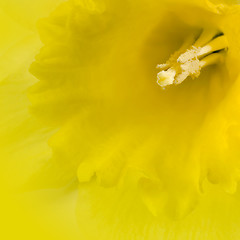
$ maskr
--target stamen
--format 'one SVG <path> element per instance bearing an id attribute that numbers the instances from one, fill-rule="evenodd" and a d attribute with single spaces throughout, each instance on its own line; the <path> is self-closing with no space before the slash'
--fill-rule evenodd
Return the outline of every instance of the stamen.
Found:
<path id="1" fill-rule="evenodd" d="M 227 49 L 228 46 L 226 38 L 224 35 L 219 35 L 220 32 L 215 30 L 210 29 L 204 30 L 197 40 L 195 42 L 192 36 L 186 41 L 180 49 L 173 54 L 165 64 L 160 64 L 156 67 L 161 70 L 157 75 L 157 82 L 164 90 L 166 86 L 174 84 L 176 85 L 181 83 L 189 76 L 195 78 L 199 76 L 202 68 L 214 64 L 219 63 L 223 56 L 224 55 L 222 50 Z"/>
<path id="2" fill-rule="evenodd" d="M 224 53 L 222 53 L 218 52 L 218 53 L 211 54 L 206 57 L 202 60 L 200 62 L 201 67 L 205 67 L 216 63 L 217 62 L 221 62 L 219 63 L 223 62 L 224 58 Z"/>
<path id="3" fill-rule="evenodd" d="M 215 29 L 209 28 L 205 28 L 202 32 L 201 34 L 194 44 L 194 46 L 199 47 L 201 47 L 205 45 L 209 42 L 216 36 L 220 34 L 220 31 L 219 31 Z"/>

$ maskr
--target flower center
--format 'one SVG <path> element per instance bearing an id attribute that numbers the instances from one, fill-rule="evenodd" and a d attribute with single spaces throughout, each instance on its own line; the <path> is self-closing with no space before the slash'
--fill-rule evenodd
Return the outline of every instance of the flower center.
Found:
<path id="1" fill-rule="evenodd" d="M 228 46 L 227 41 L 225 36 L 218 31 L 211 29 L 204 29 L 198 39 L 195 39 L 194 36 L 190 36 L 184 43 L 180 49 L 170 56 L 169 60 L 164 64 L 160 64 L 156 67 L 161 70 L 157 75 L 157 81 L 158 85 L 165 89 L 165 87 L 173 84 L 177 85 L 182 83 L 188 76 L 195 78 L 199 76 L 202 68 L 214 64 L 216 64 L 223 61 L 225 52 Z"/>

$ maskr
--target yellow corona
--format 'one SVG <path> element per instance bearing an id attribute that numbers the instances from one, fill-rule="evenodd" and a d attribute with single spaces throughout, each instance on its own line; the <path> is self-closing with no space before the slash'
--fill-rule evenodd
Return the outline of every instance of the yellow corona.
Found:
<path id="1" fill-rule="evenodd" d="M 59 0 L 1 0 L 0 5 L 0 109 L 0 146 L 2 203 L 1 220 L 3 239 L 135 240 L 240 240 L 240 197 L 239 193 L 240 165 L 239 157 L 240 131 L 240 8 L 238 1 L 230 0 L 69 0 L 65 1 Z"/>

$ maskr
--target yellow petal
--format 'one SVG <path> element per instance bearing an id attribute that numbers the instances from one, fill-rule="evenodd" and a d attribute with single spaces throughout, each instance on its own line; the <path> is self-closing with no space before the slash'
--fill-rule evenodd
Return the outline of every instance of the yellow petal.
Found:
<path id="1" fill-rule="evenodd" d="M 122 239 L 127 240 L 142 239 L 146 240 L 163 239 L 181 240 L 184 239 L 204 239 L 208 240 L 217 239 L 228 239 L 237 240 L 239 236 L 239 231 L 238 227 L 239 223 L 239 194 L 234 196 L 226 194 L 220 190 L 208 185 L 205 186 L 206 192 L 201 198 L 201 202 L 197 209 L 180 221 L 174 221 L 168 220 L 162 215 L 155 217 L 150 213 L 139 197 L 139 191 L 135 188 L 130 176 L 126 185 L 122 188 L 105 188 L 96 185 L 94 181 L 88 184 L 80 184 L 79 189 L 78 214 L 78 220 L 81 237 L 85 239 L 97 239 L 101 240 L 108 239 Z"/>
<path id="2" fill-rule="evenodd" d="M 80 181 L 88 181 L 96 174 L 99 183 L 106 186 L 117 184 L 124 178 L 126 169 L 136 169 L 144 175 L 151 185 L 157 179 L 163 186 L 163 190 L 156 190 L 157 196 L 155 200 L 143 183 L 143 196 L 148 206 L 154 214 L 175 205 L 169 213 L 175 217 L 185 216 L 195 205 L 200 194 L 202 180 L 211 175 L 208 167 L 199 155 L 199 141 L 198 132 L 204 131 L 205 118 L 211 115 L 218 118 L 215 110 L 227 95 L 233 81 L 226 81 L 229 77 L 227 69 L 224 65 L 212 66 L 203 71 L 198 79 L 185 82 L 178 87 L 164 92 L 158 88 L 153 80 L 154 73 L 153 68 L 160 60 L 165 58 L 177 49 L 189 34 L 198 32 L 200 28 L 209 25 L 223 30 L 231 6 L 226 4 L 216 5 L 210 2 L 185 2 L 172 9 L 172 14 L 166 13 L 159 17 L 159 10 L 165 12 L 161 2 L 153 4 L 142 1 L 136 9 L 128 2 L 129 11 L 121 13 L 127 18 L 119 22 L 119 9 L 125 9 L 121 3 L 115 5 L 110 3 L 72 1 L 65 3 L 39 24 L 40 34 L 45 45 L 30 70 L 40 81 L 33 89 L 30 95 L 33 106 L 32 112 L 43 119 L 46 124 L 62 128 L 51 140 L 54 156 L 49 165 L 57 169 L 49 174 L 59 183 L 72 180 L 77 174 Z M 168 203 L 160 205 L 162 192 L 168 197 Z M 144 5 L 145 20 L 139 17 Z M 233 176 L 230 168 L 226 176 Z M 212 167 L 214 176 L 219 171 Z M 219 145 L 213 141 L 212 149 Z"/>
<path id="3" fill-rule="evenodd" d="M 238 66 L 239 48 L 236 40 L 239 25 L 231 26 L 231 21 L 238 21 L 238 6 L 232 5 L 232 1 L 171 1 L 170 5 L 161 1 L 141 1 L 137 4 L 131 1 L 75 1 L 63 2 L 49 17 L 39 21 L 38 27 L 41 39 L 44 45 L 31 66 L 30 71 L 40 81 L 31 88 L 29 95 L 32 105 L 30 112 L 26 111 L 30 104 L 26 97 L 26 88 L 31 85 L 26 71 L 38 49 L 38 41 L 32 45 L 25 39 L 11 54 L 10 68 L 2 76 L 13 81 L 13 88 L 7 87 L 3 90 L 25 98 L 19 104 L 24 113 L 17 117 L 12 112 L 16 108 L 8 109 L 18 100 L 9 96 L 5 99 L 7 116 L 18 120 L 11 135 L 8 132 L 1 143 L 4 148 L 3 158 L 10 159 L 6 165 L 4 179 L 13 167 L 24 171 L 11 171 L 23 183 L 29 176 L 29 172 L 34 172 L 30 182 L 34 187 L 59 187 L 75 181 L 77 177 L 80 182 L 78 211 L 79 227 L 84 239 L 180 239 L 217 239 L 216 231 L 224 240 L 229 235 L 236 240 L 239 233 L 233 223 L 238 222 L 237 185 L 239 178 L 238 148 L 239 136 L 238 91 L 239 93 Z M 189 79 L 177 87 L 162 91 L 155 82 L 155 66 L 177 50 L 189 35 L 196 35 L 208 25 L 223 32 L 229 42 L 226 62 L 204 69 L 199 78 L 193 80 Z M 35 15 L 29 18 L 16 14 L 14 9 L 8 14 L 26 25 L 26 19 L 35 22 Z M 27 80 L 20 93 L 15 83 L 23 75 Z M 206 183 L 206 179 L 221 186 L 225 192 Z M 19 55 L 30 54 L 24 59 L 15 59 L 20 48 Z M 8 46 L 8 40 L 15 34 L 11 33 L 3 42 Z M 45 15 L 45 0 L 43 11 L 39 10 L 39 16 Z M 223 206 L 229 206 L 228 211 L 222 210 Z M 168 217 L 181 220 L 173 222 Z M 22 158 L 28 163 L 22 165 Z M 236 196 L 226 194 L 236 192 Z M 35 156 L 34 163 L 29 164 Z M 48 147 L 46 139 L 50 139 Z M 222 200 L 216 205 L 218 198 Z M 18 155 L 19 162 L 15 160 Z"/>

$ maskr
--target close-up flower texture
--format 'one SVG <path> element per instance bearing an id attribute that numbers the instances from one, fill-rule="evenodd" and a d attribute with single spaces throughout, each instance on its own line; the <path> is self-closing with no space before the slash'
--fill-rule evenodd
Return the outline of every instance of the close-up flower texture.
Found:
<path id="1" fill-rule="evenodd" d="M 73 240 L 240 240 L 240 117 L 240 1 L 233 0 L 0 0 L 0 139 L 1 225 L 0 238 L 4 240 L 30 239 Z"/>

